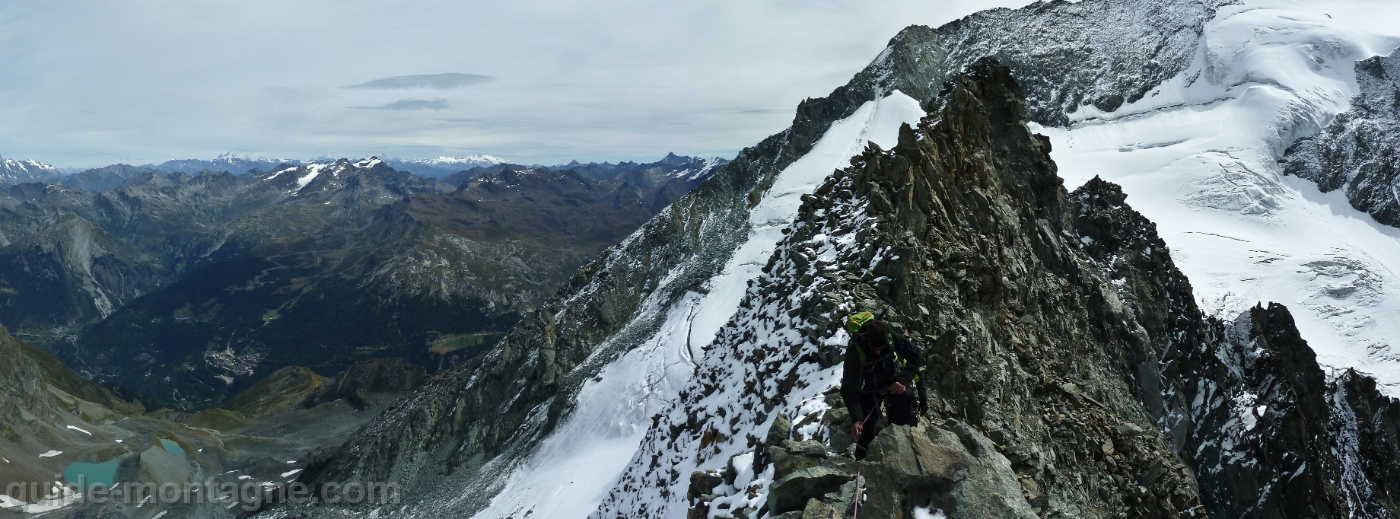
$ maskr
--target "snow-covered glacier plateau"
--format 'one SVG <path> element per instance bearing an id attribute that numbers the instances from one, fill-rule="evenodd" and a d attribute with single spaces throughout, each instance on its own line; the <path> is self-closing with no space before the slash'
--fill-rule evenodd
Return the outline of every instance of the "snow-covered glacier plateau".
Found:
<path id="1" fill-rule="evenodd" d="M 1203 308 L 1225 319 L 1261 302 L 1287 303 L 1321 363 L 1336 369 L 1353 368 L 1375 376 L 1389 394 L 1400 397 L 1400 279 L 1400 229 L 1378 224 L 1368 215 L 1354 209 L 1341 192 L 1323 193 L 1310 181 L 1284 175 L 1280 164 L 1285 152 L 1297 139 L 1313 135 L 1347 108 L 1357 92 L 1356 61 L 1395 51 L 1400 39 L 1369 34 L 1292 1 L 1253 0 L 1220 8 L 1215 18 L 1206 24 L 1192 65 L 1139 100 L 1108 114 L 1090 106 L 1072 115 L 1068 127 L 1036 127 L 1054 142 L 1053 156 L 1070 189 L 1096 176 L 1122 185 L 1134 207 L 1155 222 L 1180 268 L 1191 280 Z"/>

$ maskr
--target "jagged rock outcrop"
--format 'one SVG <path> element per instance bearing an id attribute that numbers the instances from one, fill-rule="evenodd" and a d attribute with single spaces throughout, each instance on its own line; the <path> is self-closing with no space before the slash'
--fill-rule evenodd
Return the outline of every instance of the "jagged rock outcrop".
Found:
<path id="1" fill-rule="evenodd" d="M 1349 503 L 1353 504 L 1356 516 L 1384 517 L 1388 514 L 1393 517 L 1400 506 L 1400 466 L 1393 462 L 1400 457 L 1400 403 L 1378 391 L 1375 380 L 1352 370 L 1348 370 L 1329 384 L 1328 400 L 1332 411 L 1328 430 L 1334 441 L 1333 454 L 1339 457 L 1343 469 L 1340 486 Z"/>
<path id="2" fill-rule="evenodd" d="M 1214 517 L 1393 517 L 1400 511 L 1395 496 L 1396 416 L 1400 416 L 1400 403 L 1377 393 L 1374 380 L 1350 370 L 1331 380 L 1317 363 L 1315 354 L 1299 334 L 1287 309 L 1280 305 L 1257 306 L 1231 323 L 1211 323 L 1210 348 L 1187 352 L 1181 358 L 1187 370 L 1183 396 L 1191 400 L 1190 413 L 1194 425 L 1183 450 L 1191 455 L 1206 507 Z"/>
<path id="3" fill-rule="evenodd" d="M 1378 56 L 1357 62 L 1355 69 L 1360 92 L 1352 101 L 1352 109 L 1337 115 L 1334 121 L 1316 136 L 1298 141 L 1285 154 L 1283 167 L 1285 174 L 1302 177 L 1315 182 L 1323 193 L 1342 189 L 1353 208 L 1371 215 L 1377 222 L 1400 227 L 1400 160 L 1400 95 L 1400 51 L 1387 56 Z"/>

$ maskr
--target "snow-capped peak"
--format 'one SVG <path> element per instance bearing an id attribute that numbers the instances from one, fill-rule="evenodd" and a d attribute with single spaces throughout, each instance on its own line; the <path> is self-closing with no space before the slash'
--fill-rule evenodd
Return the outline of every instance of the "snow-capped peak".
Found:
<path id="1" fill-rule="evenodd" d="M 31 182 L 55 182 L 63 177 L 62 173 L 54 166 L 42 163 L 32 159 L 17 160 L 9 159 L 0 156 L 0 184 L 15 184 Z"/>

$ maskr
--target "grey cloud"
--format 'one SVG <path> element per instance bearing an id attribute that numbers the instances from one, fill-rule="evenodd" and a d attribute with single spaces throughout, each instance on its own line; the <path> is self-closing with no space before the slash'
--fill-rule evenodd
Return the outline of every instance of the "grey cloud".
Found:
<path id="1" fill-rule="evenodd" d="M 403 99 L 381 106 L 360 106 L 355 108 L 361 109 L 384 110 L 397 110 L 401 111 L 412 110 L 433 110 L 438 111 L 447 109 L 449 105 L 446 99 L 439 98 L 431 100 L 417 99 Z"/>
<path id="2" fill-rule="evenodd" d="M 790 125 L 794 108 L 805 98 L 827 95 L 865 67 L 897 32 L 912 23 L 936 26 L 978 9 L 1028 3 L 1033 0 L 850 0 L 735 2 L 663 2 L 631 0 L 593 4 L 555 0 L 496 2 L 425 0 L 399 10 L 371 0 L 206 2 L 189 9 L 183 0 L 151 0 L 144 9 L 118 8 L 100 0 L 0 1 L 0 143 L 0 153 L 65 166 L 92 166 L 214 156 L 230 148 L 279 157 L 362 156 L 377 153 L 407 157 L 488 153 L 528 163 L 640 160 L 673 150 L 687 155 L 728 156 Z M 373 27 L 374 37 L 346 37 L 345 27 Z M 239 36 L 203 39 L 199 45 L 170 45 L 207 34 Z M 1309 0 L 1315 2 L 1373 2 L 1400 5 L 1394 0 Z M 230 63 L 256 63 L 256 74 L 245 68 Z"/>
<path id="3" fill-rule="evenodd" d="M 781 113 L 786 112 L 791 110 L 779 109 L 752 109 L 748 110 L 742 110 L 737 113 L 744 115 L 760 115 Z"/>
<path id="4" fill-rule="evenodd" d="M 455 73 L 446 73 L 444 74 L 410 75 L 383 78 L 345 87 L 350 89 L 383 90 L 422 88 L 445 90 L 458 89 L 495 80 L 494 77 L 484 75 Z"/>

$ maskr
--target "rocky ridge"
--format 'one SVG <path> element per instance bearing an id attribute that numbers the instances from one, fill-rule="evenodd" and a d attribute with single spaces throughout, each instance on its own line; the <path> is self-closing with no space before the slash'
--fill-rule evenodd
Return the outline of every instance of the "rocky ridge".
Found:
<path id="1" fill-rule="evenodd" d="M 304 397 L 299 405 L 305 409 L 342 399 L 359 411 L 368 407 L 368 401 L 374 394 L 402 394 L 417 389 L 429 378 L 424 368 L 399 359 L 388 358 L 358 362 L 351 367 L 321 384 Z"/>
<path id="2" fill-rule="evenodd" d="M 1078 194 L 1065 193 L 1049 155 L 1049 143 L 1024 127 L 1024 97 L 1006 67 L 982 61 L 946 93 L 945 104 L 914 129 L 902 129 L 899 145 L 888 153 L 873 147 L 814 193 L 732 322 L 715 342 L 677 406 L 662 416 L 633 462 L 595 517 L 660 516 L 685 503 L 689 467 L 749 465 L 748 481 L 728 482 L 738 499 L 712 499 L 709 503 L 773 515 L 800 511 L 811 497 L 845 509 L 854 490 L 853 473 L 823 464 L 783 474 L 752 455 L 778 413 L 790 413 L 796 440 L 819 440 L 838 457 L 849 447 L 849 418 L 830 395 L 844 342 L 840 316 L 861 310 L 881 311 L 925 346 L 932 410 L 917 429 L 882 438 L 867 461 L 872 491 L 862 517 L 906 517 L 916 507 L 940 509 L 954 517 L 984 509 L 996 516 L 1030 517 L 1054 508 L 1078 515 L 1111 516 L 1120 511 L 1189 511 L 1198 504 L 1192 481 L 1155 425 L 1162 398 L 1153 339 L 1143 327 L 1170 324 L 1173 315 L 1135 315 L 1094 259 L 1081 252 L 1076 223 Z M 1152 492 L 1091 492 L 1111 487 L 1119 467 L 1096 466 L 1119 435 L 1135 463 L 1157 467 L 1162 476 Z M 1122 284 L 1157 291 L 1174 281 L 1139 272 Z M 1163 306 L 1190 300 L 1189 291 L 1179 300 L 1159 291 L 1152 300 Z M 826 466 L 826 485 L 808 485 L 802 480 L 821 471 Z M 1163 246 L 1154 258 L 1170 260 Z"/>
<path id="3" fill-rule="evenodd" d="M 272 171 L 284 166 L 298 166 L 316 162 L 291 159 L 241 157 L 232 152 L 226 152 L 211 160 L 191 159 L 179 159 L 166 161 L 158 165 L 149 164 L 142 167 L 168 172 L 175 172 L 196 175 L 206 171 L 213 172 L 226 172 L 238 175 L 250 172 L 263 172 Z"/>
<path id="4" fill-rule="evenodd" d="M 137 167 L 124 164 L 114 164 L 100 168 L 93 168 L 66 176 L 58 183 L 65 186 L 77 187 L 91 192 L 96 193 L 120 187 L 130 181 L 136 181 L 157 175 L 164 175 L 164 172 L 145 167 Z"/>
<path id="5" fill-rule="evenodd" d="M 1229 0 L 1179 0 L 1115 2 L 1089 0 L 1082 2 L 1041 2 L 1017 9 L 989 9 L 936 28 L 914 25 L 902 30 L 872 63 L 828 97 L 803 101 L 793 128 L 796 135 L 821 134 L 825 126 L 803 124 L 846 116 L 862 101 L 878 98 L 895 89 L 922 101 L 931 101 L 943 84 L 978 59 L 992 56 L 1010 68 L 1026 87 L 1028 120 L 1051 126 L 1061 126 L 1069 122 L 1068 115 L 1090 108 L 1109 113 L 1146 95 L 1159 84 L 1185 70 L 1195 57 L 1203 27 L 1220 6 L 1235 3 Z"/>
<path id="6" fill-rule="evenodd" d="M 1020 125 L 1017 87 L 1003 68 L 983 62 L 950 92 L 946 104 L 887 152 L 873 148 L 808 198 L 799 219 L 728 328 L 716 340 L 675 408 L 661 414 L 632 464 L 594 517 L 661 517 L 691 505 L 690 517 L 836 517 L 851 511 L 857 468 L 863 473 L 861 517 L 908 517 L 920 509 L 956 517 L 1032 517 L 1060 514 L 1087 517 L 1394 517 L 1393 478 L 1378 468 L 1394 462 L 1396 401 L 1380 396 L 1371 380 L 1351 372 L 1328 381 L 1282 306 L 1259 307 L 1229 324 L 1204 318 L 1152 225 L 1125 205 L 1121 189 L 1097 179 L 1071 194 L 1061 188 L 1046 143 Z M 844 339 L 837 317 L 862 309 L 883 311 L 925 348 L 931 403 L 917 427 L 894 426 L 881 433 L 864 463 L 849 462 L 849 422 L 835 389 Z M 1360 398 L 1338 397 L 1370 382 Z"/>

